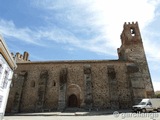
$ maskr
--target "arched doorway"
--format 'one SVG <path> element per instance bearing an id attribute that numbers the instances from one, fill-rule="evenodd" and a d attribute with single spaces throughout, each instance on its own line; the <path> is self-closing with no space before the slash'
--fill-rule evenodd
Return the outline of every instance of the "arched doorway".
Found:
<path id="1" fill-rule="evenodd" d="M 68 101 L 68 107 L 78 107 L 78 100 L 76 95 L 74 94 L 73 94 L 69 96 Z"/>
<path id="2" fill-rule="evenodd" d="M 75 84 L 70 84 L 69 86 L 68 84 L 67 91 L 67 107 L 80 107 L 82 102 L 82 96 L 81 87 L 80 89 L 79 85 Z"/>

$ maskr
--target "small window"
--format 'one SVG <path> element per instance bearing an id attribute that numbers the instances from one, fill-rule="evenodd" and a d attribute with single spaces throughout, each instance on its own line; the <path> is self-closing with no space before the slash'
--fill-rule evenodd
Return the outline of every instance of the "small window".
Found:
<path id="1" fill-rule="evenodd" d="M 0 109 L 2 105 L 3 96 L 0 95 Z"/>
<path id="2" fill-rule="evenodd" d="M 31 83 L 31 87 L 35 87 L 35 81 L 32 81 Z"/>
<path id="3" fill-rule="evenodd" d="M 1 63 L 0 65 L 0 72 L 1 72 L 3 68 Z"/>
<path id="4" fill-rule="evenodd" d="M 9 73 L 6 69 L 3 77 L 2 82 L 1 84 L 3 85 L 1 85 L 3 89 L 7 87 L 8 81 L 8 79 Z"/>
<path id="5" fill-rule="evenodd" d="M 132 36 L 135 36 L 135 30 L 136 29 L 132 28 L 130 30 Z"/>
<path id="6" fill-rule="evenodd" d="M 148 102 L 147 105 L 152 105 L 151 102 Z"/>
<path id="7" fill-rule="evenodd" d="M 53 82 L 53 86 L 56 86 L 56 82 L 54 80 Z"/>
<path id="8" fill-rule="evenodd" d="M 112 80 L 116 80 L 116 73 L 114 67 L 115 66 L 108 66 L 107 70 L 108 68 L 108 77 Z"/>

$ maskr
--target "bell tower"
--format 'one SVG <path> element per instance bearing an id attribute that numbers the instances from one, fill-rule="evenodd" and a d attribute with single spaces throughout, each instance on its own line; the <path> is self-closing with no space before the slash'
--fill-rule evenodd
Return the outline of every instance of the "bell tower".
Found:
<path id="1" fill-rule="evenodd" d="M 131 24 L 130 21 L 127 25 L 127 23 L 124 24 L 123 29 L 121 36 L 121 42 L 122 44 L 120 48 L 118 48 L 119 61 L 120 60 L 133 60 L 137 61 L 137 58 L 141 57 L 141 59 L 139 60 L 146 59 L 145 56 L 142 40 L 140 32 L 137 21 L 136 23 L 132 22 Z"/>
<path id="2" fill-rule="evenodd" d="M 121 36 L 121 43 L 122 43 L 121 47 L 117 49 L 118 54 L 119 58 L 119 60 L 126 61 L 130 61 L 134 63 L 137 67 L 138 69 L 138 73 L 139 74 L 135 73 L 134 74 L 135 77 L 133 81 L 132 79 L 132 84 L 136 85 L 135 84 L 136 80 L 138 81 L 139 79 L 139 82 L 136 82 L 138 83 L 140 82 L 143 83 L 143 90 L 145 91 L 144 93 L 144 97 L 153 97 L 154 93 L 153 87 L 150 74 L 146 57 L 145 53 L 141 36 L 138 24 L 138 22 L 134 23 L 135 22 L 130 23 L 130 22 L 128 23 L 124 23 L 123 30 Z M 142 87 L 140 88 L 137 87 L 136 89 L 140 89 L 138 90 L 141 91 Z M 136 76 L 137 74 L 141 75 L 141 77 Z M 137 85 L 138 87 L 138 84 Z M 135 93 L 136 95 L 136 92 Z"/>

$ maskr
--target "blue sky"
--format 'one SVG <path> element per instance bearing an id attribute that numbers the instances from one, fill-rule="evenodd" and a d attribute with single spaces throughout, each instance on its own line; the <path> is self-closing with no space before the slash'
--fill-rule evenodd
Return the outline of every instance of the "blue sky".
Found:
<path id="1" fill-rule="evenodd" d="M 81 60 L 104 59 L 110 60 L 111 59 L 117 59 L 117 48 L 119 48 L 121 44 L 120 35 L 122 31 L 124 22 L 138 21 L 144 45 L 152 79 L 155 90 L 160 90 L 160 53 L 159 55 L 160 47 L 159 48 L 160 40 L 160 26 L 159 22 L 160 18 L 160 0 L 119 0 L 121 1 L 113 0 L 0 0 L 0 33 L 4 38 L 11 52 L 18 52 L 22 53 L 27 50 L 30 54 L 30 60 L 33 61 L 56 60 Z"/>

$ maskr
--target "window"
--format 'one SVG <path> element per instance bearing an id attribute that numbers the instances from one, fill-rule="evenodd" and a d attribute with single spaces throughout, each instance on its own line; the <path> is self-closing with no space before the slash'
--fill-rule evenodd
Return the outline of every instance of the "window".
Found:
<path id="1" fill-rule="evenodd" d="M 1 63 L 0 66 L 0 74 L 2 72 L 2 68 L 3 68 Z"/>
<path id="2" fill-rule="evenodd" d="M 108 68 L 108 75 L 109 79 L 114 80 L 116 79 L 116 73 L 114 67 L 115 66 L 108 66 L 107 70 Z"/>
<path id="3" fill-rule="evenodd" d="M 9 73 L 8 71 L 5 71 L 4 79 L 3 86 L 5 89 L 7 86 Z"/>
<path id="4" fill-rule="evenodd" d="M 35 81 L 31 81 L 31 87 L 35 87 Z"/>
<path id="5" fill-rule="evenodd" d="M 135 30 L 136 29 L 132 28 L 130 30 L 132 36 L 135 36 Z"/>
<path id="6" fill-rule="evenodd" d="M 1 79 L 0 83 L 0 87 L 3 89 L 5 89 L 7 87 L 9 78 L 10 76 L 11 70 L 7 63 L 6 62 L 2 55 L 0 55 L 0 81 Z"/>
<path id="7" fill-rule="evenodd" d="M 0 109 L 2 105 L 3 96 L 0 95 Z"/>
<path id="8" fill-rule="evenodd" d="M 3 69 L 2 64 L 0 64 L 0 79 L 3 71 Z"/>
<path id="9" fill-rule="evenodd" d="M 148 102 L 147 105 L 152 105 L 151 102 Z"/>
<path id="10" fill-rule="evenodd" d="M 0 56 L 0 80 L 4 71 L 5 65 L 3 64 L 5 64 L 3 59 L 1 55 Z"/>
<path id="11" fill-rule="evenodd" d="M 54 80 L 53 82 L 53 86 L 56 86 L 56 82 Z"/>

